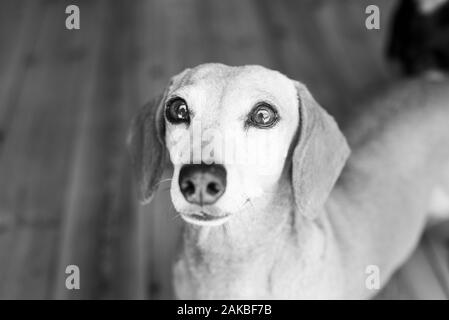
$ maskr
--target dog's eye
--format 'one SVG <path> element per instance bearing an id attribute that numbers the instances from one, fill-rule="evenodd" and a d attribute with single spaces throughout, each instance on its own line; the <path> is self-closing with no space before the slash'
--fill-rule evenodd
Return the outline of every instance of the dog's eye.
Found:
<path id="1" fill-rule="evenodd" d="M 165 112 L 167 120 L 172 123 L 179 123 L 183 122 L 188 123 L 190 122 L 190 118 L 189 111 L 187 104 L 183 99 L 179 98 L 175 98 L 173 99 L 172 99 L 167 102 Z"/>
<path id="2" fill-rule="evenodd" d="M 248 117 L 248 124 L 260 128 L 269 128 L 273 126 L 278 120 L 278 115 L 273 107 L 266 103 L 261 103 L 256 106 L 250 113 Z"/>

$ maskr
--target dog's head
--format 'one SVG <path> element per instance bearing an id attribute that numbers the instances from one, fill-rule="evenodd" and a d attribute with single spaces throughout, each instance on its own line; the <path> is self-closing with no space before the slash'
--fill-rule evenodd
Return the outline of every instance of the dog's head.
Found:
<path id="1" fill-rule="evenodd" d="M 149 202 L 159 182 L 168 156 L 174 168 L 171 184 L 171 196 L 175 208 L 187 222 L 200 225 L 218 225 L 225 222 L 238 212 L 244 212 L 244 208 L 251 203 L 262 203 L 271 201 L 276 195 L 281 181 L 288 180 L 292 187 L 297 210 L 309 218 L 313 218 L 326 199 L 338 177 L 349 153 L 346 141 L 332 118 L 314 100 L 304 85 L 277 72 L 258 66 L 231 67 L 219 64 L 206 64 L 185 71 L 172 78 L 164 93 L 153 103 L 143 107 L 133 124 L 129 141 L 136 176 L 139 182 L 142 201 Z"/>

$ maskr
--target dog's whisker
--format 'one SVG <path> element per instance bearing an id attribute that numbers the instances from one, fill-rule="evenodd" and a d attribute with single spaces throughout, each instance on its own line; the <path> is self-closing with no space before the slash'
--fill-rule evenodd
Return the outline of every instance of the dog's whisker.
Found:
<path id="1" fill-rule="evenodd" d="M 167 182 L 171 182 L 172 180 L 172 178 L 166 178 L 168 179 L 164 179 L 156 183 L 155 186 L 157 186 L 162 183 Z"/>
<path id="2" fill-rule="evenodd" d="M 243 207 L 249 202 L 251 202 L 249 196 L 245 201 L 242 206 Z"/>
<path id="3" fill-rule="evenodd" d="M 254 211 L 256 211 L 256 207 L 252 201 L 250 199 L 249 202 L 252 207 Z"/>
<path id="4" fill-rule="evenodd" d="M 181 218 L 181 214 L 179 213 L 176 214 L 172 217 L 171 221 L 175 220 L 177 218 Z"/>
<path id="5" fill-rule="evenodd" d="M 239 210 L 241 210 L 248 202 L 251 205 L 253 210 L 256 210 L 256 208 L 254 204 L 251 200 L 251 198 L 247 195 L 249 194 L 245 193 L 246 199 L 245 201 Z"/>

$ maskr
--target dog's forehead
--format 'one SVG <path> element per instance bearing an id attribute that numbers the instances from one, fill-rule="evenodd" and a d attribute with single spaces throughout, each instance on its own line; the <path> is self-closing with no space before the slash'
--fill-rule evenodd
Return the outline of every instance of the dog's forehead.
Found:
<path id="1" fill-rule="evenodd" d="M 205 64 L 190 70 L 183 75 L 173 86 L 175 90 L 192 91 L 200 92 L 205 98 L 214 100 L 214 98 L 230 96 L 240 95 L 240 98 L 250 98 L 254 96 L 260 95 L 273 98 L 282 104 L 296 100 L 296 91 L 292 81 L 284 75 L 279 72 L 255 65 L 233 67 L 220 64 Z"/>

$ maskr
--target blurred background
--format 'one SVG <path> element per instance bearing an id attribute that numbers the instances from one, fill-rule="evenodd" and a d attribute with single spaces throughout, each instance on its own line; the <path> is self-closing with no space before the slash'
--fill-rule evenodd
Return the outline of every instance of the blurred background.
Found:
<path id="1" fill-rule="evenodd" d="M 276 69 L 291 77 L 306 83 L 319 102 L 342 123 L 352 106 L 396 79 L 384 56 L 390 27 L 390 19 L 398 2 L 389 0 L 278 0 L 109 0 L 0 0 L 0 299 L 108 299 L 125 298 L 172 299 L 171 268 L 183 223 L 172 209 L 168 192 L 169 184 L 162 184 L 153 202 L 143 208 L 136 202 L 125 145 L 126 133 L 132 116 L 138 107 L 161 92 L 170 77 L 187 67 L 206 62 L 220 62 L 233 65 L 259 64 Z M 449 246 L 444 232 L 428 231 L 416 251 L 392 279 L 379 298 L 449 299 Z M 81 13 L 81 30 L 65 29 L 65 7 L 70 4 L 78 5 Z M 81 270 L 81 290 L 67 290 L 65 268 L 73 263 Z M 366 6 L 374 4 L 380 8 L 380 30 L 366 30 Z"/>

